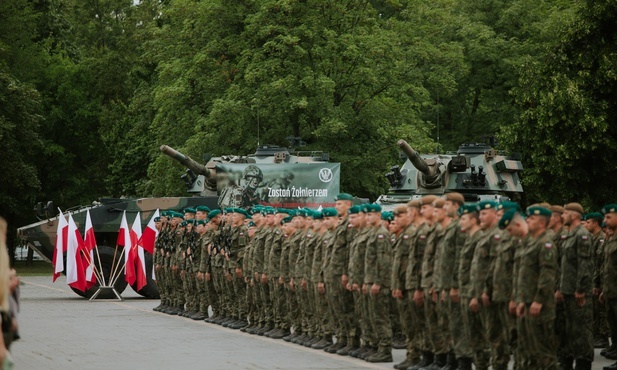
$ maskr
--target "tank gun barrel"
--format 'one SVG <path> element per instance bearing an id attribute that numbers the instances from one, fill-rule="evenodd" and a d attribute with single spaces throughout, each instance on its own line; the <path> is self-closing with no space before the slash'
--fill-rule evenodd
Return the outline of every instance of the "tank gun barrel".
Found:
<path id="1" fill-rule="evenodd" d="M 416 168 L 426 176 L 434 176 L 434 170 L 430 167 L 427 164 L 420 156 L 417 152 L 413 150 L 409 144 L 405 140 L 399 139 L 397 144 Z"/>
<path id="2" fill-rule="evenodd" d="M 168 156 L 182 164 L 191 170 L 196 174 L 205 176 L 207 178 L 213 177 L 212 171 L 206 167 L 206 166 L 195 161 L 189 157 L 170 147 L 166 145 L 161 145 L 160 150 L 162 152 Z"/>

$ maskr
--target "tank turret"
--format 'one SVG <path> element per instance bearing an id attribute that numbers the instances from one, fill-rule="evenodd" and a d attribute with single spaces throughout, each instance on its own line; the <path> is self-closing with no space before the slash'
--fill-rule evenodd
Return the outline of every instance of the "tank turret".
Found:
<path id="1" fill-rule="evenodd" d="M 385 175 L 391 185 L 388 193 L 379 197 L 378 203 L 396 205 L 428 194 L 441 195 L 448 192 L 459 192 L 463 194 L 467 201 L 476 201 L 484 199 L 494 199 L 498 200 L 504 197 L 512 199 L 519 199 L 523 191 L 519 175 L 524 168 L 518 158 L 510 157 L 496 151 L 486 143 L 466 143 L 461 145 L 457 153 L 437 154 L 418 154 L 405 140 L 401 139 L 396 143 L 407 158 L 403 166 L 396 165 Z"/>
<path id="2" fill-rule="evenodd" d="M 161 145 L 160 151 L 188 168 L 182 178 L 187 186 L 187 192 L 197 194 L 203 196 L 216 195 L 216 185 L 217 187 L 216 172 L 214 166 L 210 168 L 206 165 L 201 164 L 193 160 L 193 159 L 166 145 Z"/>

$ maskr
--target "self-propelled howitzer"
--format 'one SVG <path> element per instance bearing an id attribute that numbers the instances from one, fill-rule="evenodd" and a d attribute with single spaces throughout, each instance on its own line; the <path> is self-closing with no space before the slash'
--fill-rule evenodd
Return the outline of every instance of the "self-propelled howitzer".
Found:
<path id="1" fill-rule="evenodd" d="M 407 158 L 402 167 L 397 165 L 392 167 L 390 172 L 385 175 L 391 185 L 388 193 L 379 197 L 378 202 L 386 205 L 395 205 L 430 194 L 442 195 L 448 192 L 457 192 L 462 193 L 467 201 L 477 201 L 483 199 L 499 199 L 503 197 L 518 200 L 523 191 L 519 175 L 523 169 L 522 164 L 517 158 L 503 155 L 484 143 L 470 143 L 462 144 L 456 153 L 419 155 L 405 140 L 400 139 L 397 144 Z"/>

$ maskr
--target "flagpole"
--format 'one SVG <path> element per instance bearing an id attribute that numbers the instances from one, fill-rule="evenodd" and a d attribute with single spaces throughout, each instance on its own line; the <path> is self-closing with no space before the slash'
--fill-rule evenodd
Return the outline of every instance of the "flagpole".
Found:
<path id="1" fill-rule="evenodd" d="M 94 273 L 96 277 L 99 282 L 102 280 L 105 281 L 100 277 L 102 276 L 101 272 L 99 272 L 96 266 L 90 258 L 89 254 L 85 253 L 84 250 L 80 250 L 81 253 L 90 267 L 93 269 L 93 273 Z"/>
<path id="2" fill-rule="evenodd" d="M 124 263 L 120 269 L 113 275 L 115 275 L 114 278 L 110 284 L 113 285 L 114 285 L 118 278 L 120 277 L 122 269 L 124 269 L 126 265 L 126 260 L 125 258 Z M 131 248 L 132 249 L 128 252 L 131 252 L 138 247 L 137 246 L 137 245 L 132 245 Z M 121 258 L 126 248 L 123 248 L 123 250 L 120 256 Z M 118 265 L 119 267 L 119 264 Z"/>
<path id="3" fill-rule="evenodd" d="M 101 277 L 103 282 L 103 285 L 106 286 L 106 281 L 104 276 L 104 272 L 102 266 L 102 264 L 100 256 L 98 249 L 98 245 L 96 245 L 95 248 L 99 264 L 100 272 Z"/>
<path id="4" fill-rule="evenodd" d="M 124 267 L 126 263 L 126 260 L 120 269 L 117 268 L 120 266 L 120 262 L 117 262 L 119 263 L 115 265 L 115 267 L 110 274 L 110 286 L 113 286 L 118 276 L 119 278 L 120 273 L 117 274 L 117 277 L 116 275 L 116 271 L 117 271 L 121 272 Z M 123 248 L 121 253 L 119 257 L 119 260 L 121 260 L 124 254 L 124 252 L 125 248 Z M 115 261 L 115 252 L 114 254 L 114 263 Z"/>
<path id="5" fill-rule="evenodd" d="M 112 273 L 115 269 L 116 259 L 115 259 L 117 251 L 118 246 L 117 244 L 114 250 L 114 254 L 112 262 L 112 265 L 110 273 L 110 281 L 112 277 Z"/>

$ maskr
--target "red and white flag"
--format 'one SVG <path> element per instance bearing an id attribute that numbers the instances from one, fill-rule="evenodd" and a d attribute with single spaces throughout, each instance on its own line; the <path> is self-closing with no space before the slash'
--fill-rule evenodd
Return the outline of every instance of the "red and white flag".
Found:
<path id="1" fill-rule="evenodd" d="M 126 218 L 126 211 L 124 211 L 121 222 L 120 228 L 118 234 L 117 245 L 124 247 L 125 261 L 125 279 L 129 284 L 133 284 L 135 279 L 134 264 L 134 256 L 131 255 L 132 246 L 130 232 Z"/>
<path id="2" fill-rule="evenodd" d="M 133 255 L 135 277 L 135 281 L 137 284 L 137 291 L 147 284 L 145 263 L 145 259 L 144 248 L 138 244 L 142 236 L 141 219 L 139 211 L 138 212 L 131 229 L 131 242 L 132 246 L 131 251 Z"/>
<path id="3" fill-rule="evenodd" d="M 138 244 L 146 251 L 152 254 L 154 253 L 154 249 L 155 241 L 159 233 L 156 227 L 155 218 L 159 217 L 159 209 L 157 209 L 152 216 L 143 233 L 140 239 Z"/>
<path id="4" fill-rule="evenodd" d="M 143 249 L 151 254 L 154 254 L 154 249 L 155 241 L 158 236 L 159 232 L 157 228 L 154 220 L 160 216 L 159 209 L 156 209 L 152 216 L 143 233 L 138 243 Z M 156 280 L 154 268 L 154 264 L 153 263 L 151 274 L 152 280 Z"/>
<path id="5" fill-rule="evenodd" d="M 86 281 L 88 282 L 89 287 L 93 286 L 96 282 L 96 277 L 94 273 L 94 254 L 93 250 L 95 249 L 97 245 L 90 215 L 89 210 L 87 210 L 84 237 L 84 251 L 89 257 L 85 262 L 87 266 L 85 274 Z"/>
<path id="6" fill-rule="evenodd" d="M 63 253 L 67 251 L 68 228 L 68 223 L 62 211 L 58 208 L 60 213 L 58 217 L 58 222 L 55 245 L 52 260 L 52 265 L 54 266 L 53 281 L 54 283 L 64 270 L 64 264 Z"/>
<path id="7" fill-rule="evenodd" d="M 81 254 L 81 252 L 84 248 L 83 239 L 73 219 L 71 214 L 69 214 L 68 232 L 67 251 L 67 264 L 66 268 L 67 284 L 72 287 L 83 292 L 87 291 L 87 284 L 85 276 L 85 268 Z"/>

